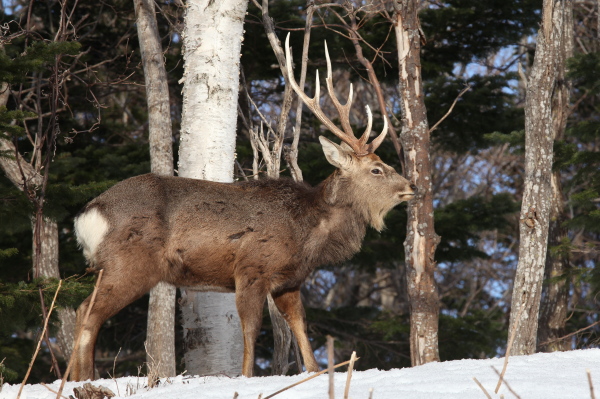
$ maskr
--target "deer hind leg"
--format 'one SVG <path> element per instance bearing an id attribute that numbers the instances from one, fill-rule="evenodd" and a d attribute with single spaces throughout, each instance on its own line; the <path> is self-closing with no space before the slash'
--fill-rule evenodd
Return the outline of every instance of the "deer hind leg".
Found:
<path id="1" fill-rule="evenodd" d="M 299 287 L 293 289 L 284 291 L 277 293 L 272 293 L 273 299 L 278 309 L 289 325 L 298 342 L 307 372 L 318 372 L 319 368 L 317 363 L 307 334 L 307 330 L 305 312 L 301 300 Z"/>
<path id="2" fill-rule="evenodd" d="M 247 377 L 252 377 L 253 373 L 255 354 L 255 346 L 256 340 L 260 332 L 262 321 L 263 308 L 266 297 L 266 290 L 258 279 L 247 280 L 247 278 L 240 282 L 236 282 L 236 305 L 240 319 L 244 343 L 244 349 L 242 369 L 242 374 Z"/>
<path id="3" fill-rule="evenodd" d="M 158 281 L 148 274 L 144 276 L 132 274 L 124 277 L 124 267 L 115 267 L 111 269 L 105 269 L 96 294 L 95 302 L 91 304 L 91 295 L 81 304 L 77 311 L 76 338 L 80 335 L 78 350 L 73 352 L 73 364 L 70 379 L 74 381 L 81 381 L 89 379 L 95 379 L 94 370 L 95 346 L 100 328 L 105 321 L 150 290 Z M 90 305 L 92 305 L 87 322 L 83 325 L 86 314 Z M 120 261 L 115 263 L 111 266 L 123 266 Z M 137 268 L 129 266 L 131 271 Z M 110 270 L 115 270 L 112 274 Z"/>

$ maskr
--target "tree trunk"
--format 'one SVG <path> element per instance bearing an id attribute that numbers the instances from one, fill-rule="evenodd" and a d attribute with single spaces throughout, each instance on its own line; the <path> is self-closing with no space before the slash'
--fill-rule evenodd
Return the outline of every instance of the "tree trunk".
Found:
<path id="1" fill-rule="evenodd" d="M 179 176 L 226 182 L 231 182 L 233 178 L 240 54 L 244 18 L 248 0 L 227 0 L 221 1 L 197 0 L 187 2 L 183 39 L 184 45 L 183 108 L 179 164 Z M 203 375 L 211 374 L 241 375 L 243 344 L 240 321 L 235 304 L 235 295 L 230 293 L 200 292 L 189 289 L 182 289 L 181 305 L 185 351 L 184 358 L 188 373 Z"/>
<path id="2" fill-rule="evenodd" d="M 405 0 L 394 3 L 396 8 L 394 25 L 397 43 L 399 62 L 399 85 L 402 98 L 402 127 L 401 138 L 405 156 L 406 178 L 417 186 L 417 195 L 408 204 L 407 236 L 404 244 L 406 256 L 407 289 L 410 306 L 410 340 L 411 362 L 413 366 L 439 360 L 438 339 L 439 301 L 436 282 L 434 276 L 435 267 L 434 254 L 440 238 L 435 232 L 434 227 L 430 153 L 430 138 L 423 92 L 420 61 L 420 45 L 419 22 L 417 14 L 419 1 L 414 0 Z"/>
<path id="3" fill-rule="evenodd" d="M 519 259 L 513 289 L 509 334 L 515 334 L 511 350 L 512 355 L 520 355 L 535 353 L 539 311 L 548 240 L 548 229 L 552 194 L 553 124 L 551 108 L 552 94 L 555 87 L 562 39 L 565 6 L 564 1 L 554 0 L 544 0 L 543 7 L 541 28 L 538 33 L 536 51 L 532 68 L 528 81 L 525 111 L 525 172 L 524 191 L 521 211 Z"/>
<path id="4" fill-rule="evenodd" d="M 39 240 L 35 239 L 36 226 L 34 215 L 32 224 L 33 244 L 32 253 L 33 265 L 38 264 L 38 270 L 34 270 L 34 275 L 39 276 L 60 279 L 59 266 L 58 227 L 56 222 L 42 215 L 42 224 L 39 228 Z M 17 188 L 24 190 L 23 178 L 33 187 L 41 184 L 41 176 L 35 172 L 32 166 L 16 152 L 16 148 L 12 142 L 0 137 L 0 152 L 6 151 L 10 154 L 14 154 L 16 158 L 0 157 L 0 166 L 4 171 L 6 175 Z M 65 359 L 69 359 L 71 355 L 74 339 L 75 321 L 76 317 L 74 309 L 70 307 L 58 309 L 58 329 L 56 337 L 58 345 Z M 10 92 L 7 84 L 2 83 L 0 90 L 0 106 L 6 106 Z"/>
<path id="5" fill-rule="evenodd" d="M 542 292 L 542 296 L 538 334 L 538 351 L 565 351 L 570 349 L 569 342 L 565 340 L 559 341 L 558 339 L 566 334 L 566 324 L 570 282 L 568 278 L 558 281 L 547 280 L 560 276 L 564 276 L 569 268 L 568 257 L 562 253 L 554 254 L 548 251 L 546 259 L 544 280 L 548 281 Z M 552 104 L 553 133 L 555 141 L 563 139 L 568 117 L 571 86 L 565 77 L 566 73 L 566 60 L 573 56 L 573 2 L 568 0 L 565 4 L 565 11 L 563 27 L 563 37 L 560 50 L 556 57 L 558 73 Z M 567 231 L 562 225 L 566 218 L 560 176 L 560 171 L 553 171 L 551 185 L 552 194 L 550 206 L 550 215 L 548 241 L 548 247 L 550 248 L 560 245 L 563 239 L 567 237 Z"/>
<path id="6" fill-rule="evenodd" d="M 32 229 L 34 233 L 39 227 L 39 250 L 36 250 L 36 240 L 33 240 L 33 264 L 38 266 L 35 274 L 41 277 L 47 277 L 60 279 L 59 266 L 59 248 L 58 227 L 56 221 L 43 216 L 41 226 L 36 226 L 36 222 L 33 218 Z M 65 359 L 69 359 L 72 352 L 72 347 L 74 340 L 74 333 L 76 318 L 75 310 L 71 307 L 58 309 L 59 322 L 57 326 L 58 330 L 56 336 L 58 345 L 62 352 Z M 38 252 L 40 257 L 36 260 Z"/>
<path id="7" fill-rule="evenodd" d="M 156 20 L 154 4 L 153 0 L 134 0 L 137 30 L 143 64 L 148 108 L 151 171 L 158 174 L 172 176 L 174 171 L 173 164 L 172 137 L 169 94 L 161 44 Z M 176 376 L 175 345 L 175 307 L 176 287 L 161 281 L 150 293 L 148 316 L 146 349 L 149 373 L 159 378 L 172 376 Z"/>

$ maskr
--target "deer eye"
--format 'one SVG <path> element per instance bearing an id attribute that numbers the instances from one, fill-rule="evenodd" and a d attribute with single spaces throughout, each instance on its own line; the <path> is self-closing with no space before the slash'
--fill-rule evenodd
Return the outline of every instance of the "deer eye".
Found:
<path id="1" fill-rule="evenodd" d="M 375 175 L 379 175 L 383 174 L 382 170 L 378 168 L 375 168 L 371 170 L 371 173 Z"/>

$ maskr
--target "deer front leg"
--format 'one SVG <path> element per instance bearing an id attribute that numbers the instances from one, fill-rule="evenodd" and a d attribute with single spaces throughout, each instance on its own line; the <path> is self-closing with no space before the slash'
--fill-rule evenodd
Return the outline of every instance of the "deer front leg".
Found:
<path id="1" fill-rule="evenodd" d="M 254 364 L 255 352 L 255 342 L 260 332 L 264 302 L 266 298 L 266 292 L 257 280 L 251 282 L 243 281 L 241 285 L 236 282 L 236 299 L 236 305 L 240 319 L 242 329 L 244 344 L 244 349 L 242 369 L 242 374 L 247 377 L 252 377 Z"/>
<path id="2" fill-rule="evenodd" d="M 307 333 L 305 312 L 301 301 L 300 292 L 300 287 L 278 293 L 272 294 L 274 302 L 289 326 L 297 340 L 306 368 L 307 372 L 318 372 L 319 368 L 314 355 Z"/>

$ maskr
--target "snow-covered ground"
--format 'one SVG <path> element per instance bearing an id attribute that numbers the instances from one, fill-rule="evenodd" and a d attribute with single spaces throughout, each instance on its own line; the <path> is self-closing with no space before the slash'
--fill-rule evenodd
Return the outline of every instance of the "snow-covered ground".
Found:
<path id="1" fill-rule="evenodd" d="M 548 354 L 544 353 L 510 358 L 505 378 L 510 388 L 504 384 L 496 395 L 494 391 L 499 378 L 493 368 L 501 371 L 504 359 L 466 360 L 427 364 L 419 367 L 381 371 L 375 369 L 352 373 L 349 397 L 355 399 L 368 399 L 372 388 L 372 399 L 485 399 L 486 395 L 474 381 L 474 377 L 480 382 L 492 398 L 546 399 L 550 398 L 571 399 L 592 398 L 586 370 L 589 370 L 596 385 L 596 392 L 600 397 L 600 348 L 574 351 Z M 247 378 L 209 377 L 176 377 L 152 389 L 145 388 L 145 378 L 126 377 L 113 380 L 107 379 L 94 381 L 92 385 L 101 385 L 110 389 L 119 397 L 153 399 L 203 399 L 207 398 L 232 399 L 237 391 L 239 399 L 257 399 L 261 393 L 263 398 L 310 375 L 305 374 L 287 377 L 280 376 Z M 324 374 L 275 396 L 278 399 L 328 398 L 328 375 Z M 49 390 L 59 390 L 60 380 L 48 385 L 25 385 L 21 398 L 30 399 L 54 399 L 57 395 Z M 347 373 L 338 371 L 335 375 L 335 398 L 343 398 Z M 15 399 L 20 385 L 4 384 L 0 393 L 0 399 Z M 63 392 L 64 397 L 74 394 L 72 389 L 83 384 L 68 382 Z"/>

